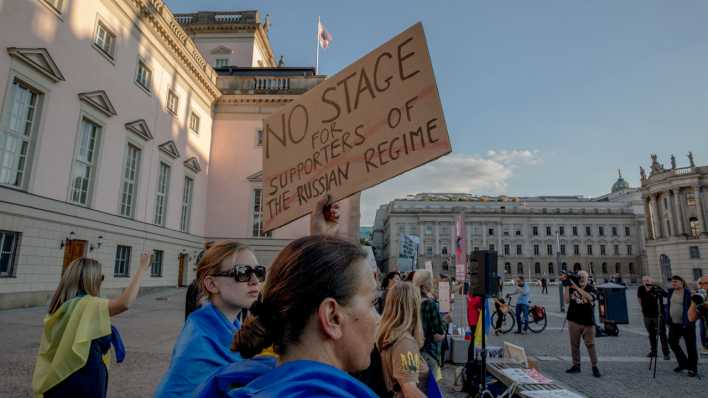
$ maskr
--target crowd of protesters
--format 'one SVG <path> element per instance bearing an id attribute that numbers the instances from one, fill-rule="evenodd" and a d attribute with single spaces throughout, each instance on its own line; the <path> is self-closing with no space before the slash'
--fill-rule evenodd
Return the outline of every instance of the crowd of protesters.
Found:
<path id="1" fill-rule="evenodd" d="M 337 236 L 338 206 L 325 199 L 318 203 L 311 216 L 311 235 L 295 240 L 284 248 L 266 271 L 249 248 L 234 241 L 214 242 L 199 257 L 195 280 L 187 292 L 184 326 L 176 341 L 168 368 L 153 393 L 156 398 L 273 397 L 309 396 L 328 397 L 438 397 L 449 318 L 441 312 L 434 290 L 434 277 L 430 271 L 417 270 L 404 276 L 397 272 L 386 274 L 379 287 L 376 268 L 367 262 L 367 253 L 357 244 Z M 32 382 L 37 397 L 106 397 L 108 382 L 108 352 L 112 347 L 119 363 L 126 354 L 118 330 L 111 323 L 111 317 L 126 311 L 136 298 L 142 280 L 151 263 L 150 255 L 142 254 L 139 267 L 125 290 L 117 299 L 100 299 L 101 263 L 87 258 L 76 259 L 68 266 L 49 305 Z M 650 356 L 656 356 L 659 337 L 664 358 L 668 360 L 670 347 L 679 363 L 676 371 L 696 376 L 697 360 L 695 322 L 704 316 L 683 279 L 674 275 L 670 290 L 658 289 L 650 278 L 645 278 L 638 294 L 651 346 Z M 580 372 L 580 342 L 582 338 L 590 356 L 593 376 L 600 377 L 594 344 L 595 332 L 594 304 L 598 295 L 585 272 L 580 272 L 578 281 L 565 290 L 573 365 L 567 373 Z M 520 276 L 515 282 L 517 333 L 525 333 L 528 327 L 530 285 Z M 466 295 L 467 320 L 473 336 L 478 326 L 483 298 Z M 503 311 L 507 303 L 502 298 L 495 301 L 496 311 Z M 701 320 L 701 341 L 705 348 L 705 320 Z M 467 360 L 474 360 L 474 344 L 470 344 Z M 678 342 L 683 339 L 688 349 L 685 354 Z M 698 282 L 708 288 L 708 277 Z M 544 277 L 541 294 L 548 290 Z"/>

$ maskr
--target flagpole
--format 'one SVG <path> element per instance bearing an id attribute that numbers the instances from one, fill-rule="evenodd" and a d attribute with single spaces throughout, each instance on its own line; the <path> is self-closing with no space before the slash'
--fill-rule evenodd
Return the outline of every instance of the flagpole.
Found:
<path id="1" fill-rule="evenodd" d="M 316 73 L 314 74 L 318 75 L 319 59 L 319 36 L 320 30 L 319 32 L 320 26 L 320 17 L 319 15 L 317 19 L 316 36 Z"/>

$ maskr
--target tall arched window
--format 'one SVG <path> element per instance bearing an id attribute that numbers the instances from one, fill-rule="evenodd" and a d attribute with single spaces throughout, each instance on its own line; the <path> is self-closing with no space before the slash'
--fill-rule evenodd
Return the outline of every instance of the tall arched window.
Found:
<path id="1" fill-rule="evenodd" d="M 541 264 L 538 262 L 536 262 L 534 266 L 534 271 L 536 274 L 540 274 L 541 272 Z"/>
<path id="2" fill-rule="evenodd" d="M 548 270 L 549 274 L 554 274 L 554 264 L 552 263 L 548 263 Z"/>
<path id="3" fill-rule="evenodd" d="M 563 271 L 567 271 L 568 270 L 567 263 L 563 262 L 561 266 L 561 270 Z"/>
<path id="4" fill-rule="evenodd" d="M 629 263 L 629 273 L 631 274 L 635 274 L 634 263 Z"/>
<path id="5" fill-rule="evenodd" d="M 517 265 L 517 273 L 521 275 L 523 275 L 524 272 L 523 267 L 523 263 L 519 262 Z"/>
<path id="6" fill-rule="evenodd" d="M 700 234 L 700 226 L 698 222 L 697 218 L 693 217 L 689 219 L 690 230 L 691 236 L 695 238 L 699 238 Z"/>
<path id="7" fill-rule="evenodd" d="M 603 274 L 607 274 L 608 272 L 608 264 L 605 262 L 603 262 L 602 265 L 602 272 Z"/>
<path id="8" fill-rule="evenodd" d="M 616 263 L 615 266 L 615 273 L 620 274 L 621 272 L 621 265 L 620 263 Z"/>
<path id="9" fill-rule="evenodd" d="M 574 272 L 577 272 L 582 270 L 582 267 L 580 263 L 575 263 L 573 267 Z"/>
<path id="10" fill-rule="evenodd" d="M 507 274 L 511 274 L 512 270 L 511 268 L 511 264 L 508 262 L 506 262 L 504 266 L 505 272 Z"/>
<path id="11" fill-rule="evenodd" d="M 445 246 L 443 246 L 441 252 L 442 255 L 448 255 L 448 248 Z"/>

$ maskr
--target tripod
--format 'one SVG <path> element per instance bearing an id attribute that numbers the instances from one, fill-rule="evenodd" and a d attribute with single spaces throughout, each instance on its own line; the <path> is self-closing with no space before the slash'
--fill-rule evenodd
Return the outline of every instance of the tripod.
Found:
<path id="1" fill-rule="evenodd" d="M 649 368 L 650 372 L 654 371 L 653 372 L 653 379 L 657 378 L 656 377 L 656 373 L 658 358 L 658 348 L 660 341 L 656 341 L 657 340 L 661 340 L 661 329 L 663 326 L 663 301 L 662 296 L 657 295 L 656 298 L 657 300 L 658 316 L 655 334 L 655 342 L 653 341 L 655 349 L 651 350 L 653 355 L 650 357 Z"/>

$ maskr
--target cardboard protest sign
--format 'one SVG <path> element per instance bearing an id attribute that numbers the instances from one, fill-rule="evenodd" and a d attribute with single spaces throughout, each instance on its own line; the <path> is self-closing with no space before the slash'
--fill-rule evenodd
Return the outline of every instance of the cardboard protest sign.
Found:
<path id="1" fill-rule="evenodd" d="M 264 125 L 263 174 L 264 188 L 264 229 L 268 231 L 281 226 L 309 213 L 320 198 L 328 193 L 336 200 L 340 200 L 405 172 L 451 152 L 450 142 L 422 25 L 418 23 L 315 87 L 265 120 Z"/>
<path id="2" fill-rule="evenodd" d="M 438 286 L 440 287 L 438 291 L 440 312 L 443 313 L 450 313 L 450 287 L 449 282 L 445 281 L 440 281 Z"/>

